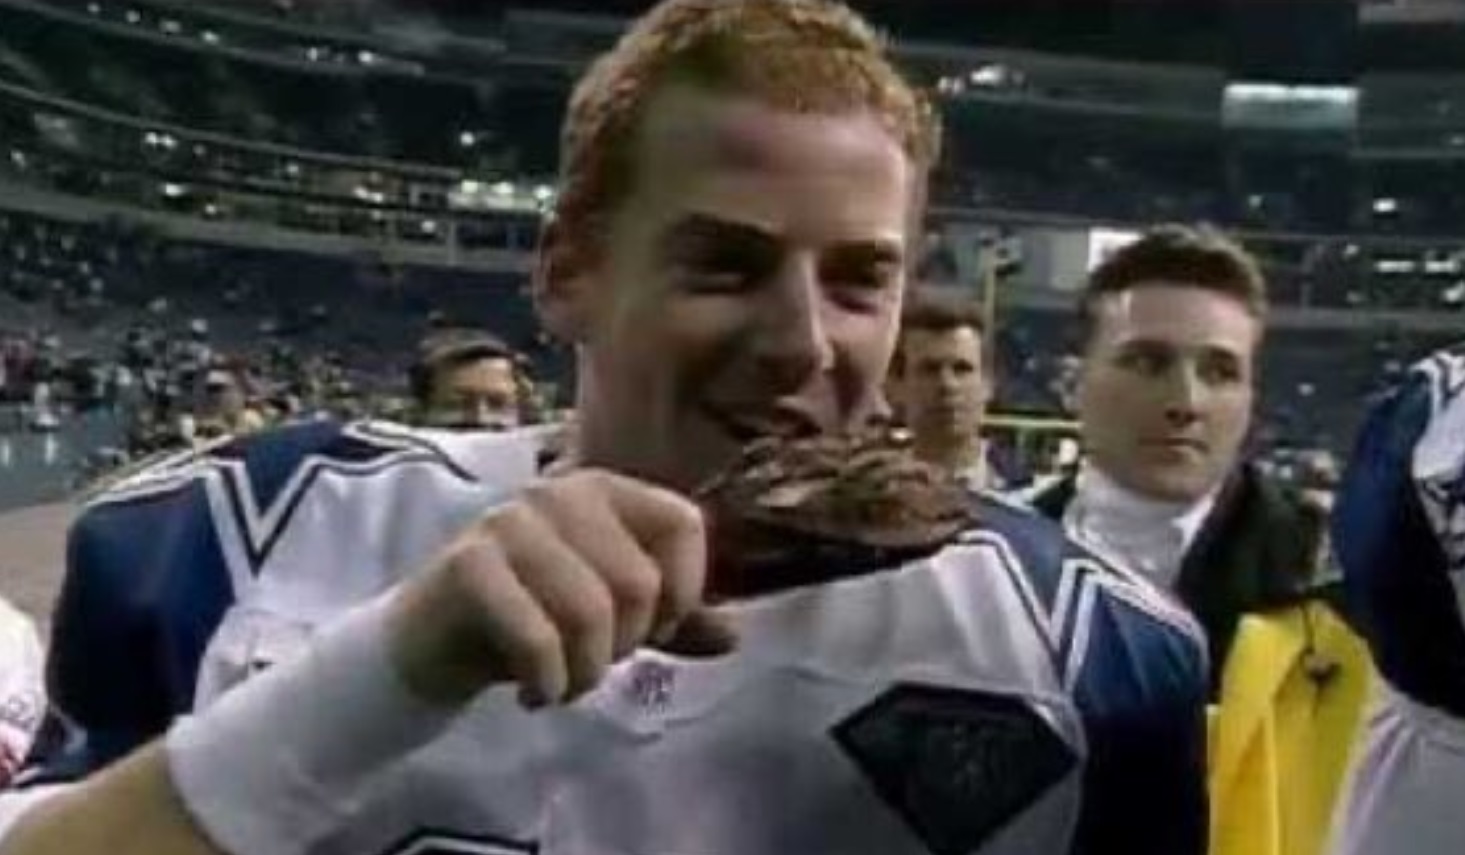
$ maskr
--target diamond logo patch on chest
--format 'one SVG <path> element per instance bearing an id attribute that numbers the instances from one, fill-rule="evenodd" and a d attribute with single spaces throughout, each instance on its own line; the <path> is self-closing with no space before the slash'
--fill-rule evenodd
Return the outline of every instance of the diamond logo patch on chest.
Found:
<path id="1" fill-rule="evenodd" d="M 901 816 L 933 855 L 965 855 L 979 849 L 1021 812 L 1031 806 L 1067 776 L 1079 763 L 1076 753 L 1033 708 L 1020 699 L 986 692 L 911 684 L 897 685 L 835 727 L 832 735 L 882 799 Z"/>

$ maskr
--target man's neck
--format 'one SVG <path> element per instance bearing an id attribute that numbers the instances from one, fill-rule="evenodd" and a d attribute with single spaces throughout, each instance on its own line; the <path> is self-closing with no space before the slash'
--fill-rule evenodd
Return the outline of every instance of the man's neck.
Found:
<path id="1" fill-rule="evenodd" d="M 914 444 L 914 452 L 919 459 L 954 472 L 963 472 L 982 464 L 984 443 L 977 437 L 962 437 L 949 440 L 938 439 L 916 440 Z"/>
<path id="2" fill-rule="evenodd" d="M 1188 501 L 1165 499 L 1149 496 L 1123 485 L 1119 481 L 1092 464 L 1086 464 L 1080 470 L 1076 481 L 1077 499 L 1092 509 L 1099 509 L 1110 514 L 1132 517 L 1175 520 L 1185 527 L 1188 539 L 1193 536 L 1213 507 L 1220 490 L 1219 485 L 1203 496 Z"/>

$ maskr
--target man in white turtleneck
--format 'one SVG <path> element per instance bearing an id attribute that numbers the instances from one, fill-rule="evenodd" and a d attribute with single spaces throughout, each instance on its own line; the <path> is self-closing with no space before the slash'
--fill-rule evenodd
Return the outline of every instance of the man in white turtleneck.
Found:
<path id="1" fill-rule="evenodd" d="M 1093 271 L 1080 301 L 1083 357 L 1076 400 L 1086 458 L 1076 473 L 1038 492 L 1031 501 L 1077 537 L 1171 592 L 1192 611 L 1207 632 L 1211 661 L 1211 845 L 1212 855 L 1320 855 L 1330 806 L 1336 800 L 1370 673 L 1363 647 L 1332 612 L 1334 589 L 1322 553 L 1324 513 L 1240 458 L 1255 398 L 1255 360 L 1267 318 L 1265 284 L 1254 260 L 1239 246 L 1207 228 L 1161 227 L 1115 253 Z"/>
<path id="2" fill-rule="evenodd" d="M 1175 593 L 1199 618 L 1209 634 L 1215 677 L 1219 676 L 1241 614 L 1307 589 L 1312 574 L 1318 519 L 1294 496 L 1239 459 L 1255 399 L 1255 358 L 1263 337 L 1267 311 L 1266 286 L 1255 261 L 1246 251 L 1214 230 L 1171 226 L 1157 228 L 1110 256 L 1093 271 L 1080 300 L 1082 354 L 1077 400 L 1085 458 L 1077 473 L 1037 492 L 1032 502 L 1080 537 Z"/>
<path id="3" fill-rule="evenodd" d="M 1183 559 L 1214 507 L 1217 490 L 1213 489 L 1195 501 L 1170 501 L 1150 497 L 1121 485 L 1089 460 L 1077 474 L 1074 497 L 1062 517 L 1067 528 L 1104 551 L 1122 557 L 1128 564 L 1162 587 L 1173 590 L 1178 580 Z"/>

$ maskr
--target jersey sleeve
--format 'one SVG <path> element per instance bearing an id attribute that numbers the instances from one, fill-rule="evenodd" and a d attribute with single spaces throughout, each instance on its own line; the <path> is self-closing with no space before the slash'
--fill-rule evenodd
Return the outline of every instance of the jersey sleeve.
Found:
<path id="1" fill-rule="evenodd" d="M 163 733 L 173 718 L 190 708 L 200 659 L 210 636 L 233 599 L 233 589 L 204 487 L 200 481 L 186 481 L 169 489 L 90 506 L 80 515 L 68 538 L 66 574 L 54 616 L 47 681 L 53 705 L 66 731 L 61 747 L 41 761 L 30 777 L 38 783 L 80 779 Z"/>
<path id="2" fill-rule="evenodd" d="M 312 618 L 369 597 L 432 554 L 454 530 L 533 474 L 533 437 L 434 436 L 387 424 L 311 422 L 260 433 L 168 459 L 118 483 L 89 503 L 69 534 L 66 576 L 56 611 L 47 680 L 53 703 L 68 731 L 62 748 L 41 760 L 34 782 L 66 781 L 87 775 L 164 733 L 175 718 L 205 703 L 272 656 L 271 645 L 288 642 Z"/>

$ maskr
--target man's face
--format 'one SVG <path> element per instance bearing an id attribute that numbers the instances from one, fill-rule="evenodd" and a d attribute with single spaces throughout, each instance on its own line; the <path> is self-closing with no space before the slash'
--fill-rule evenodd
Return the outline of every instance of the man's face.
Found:
<path id="1" fill-rule="evenodd" d="M 1261 334 L 1261 324 L 1238 299 L 1181 283 L 1147 282 L 1101 300 L 1096 307 L 1095 327 L 1080 374 L 1078 403 L 1085 445 L 1095 464 L 1118 483 L 1145 496 L 1176 502 L 1197 500 L 1217 486 L 1232 466 L 1248 428 L 1253 399 L 1253 360 Z"/>
<path id="2" fill-rule="evenodd" d="M 894 345 L 905 278 L 908 228 L 918 176 L 898 144 L 873 118 L 863 115 L 801 116 L 747 101 L 676 87 L 654 97 L 641 122 L 636 185 L 612 217 L 594 258 L 556 270 L 556 245 L 563 249 L 574 235 L 551 239 L 541 282 L 541 304 L 551 328 L 581 344 L 581 455 L 587 463 L 610 467 L 684 490 L 694 489 L 730 462 L 749 439 L 773 432 L 835 431 L 860 425 L 884 408 L 880 385 Z"/>
<path id="3" fill-rule="evenodd" d="M 429 426 L 465 429 L 505 430 L 517 426 L 519 420 L 518 391 L 513 364 L 507 359 L 491 356 L 439 369 L 434 378 L 424 420 Z"/>
<path id="4" fill-rule="evenodd" d="M 981 335 L 970 326 L 944 330 L 908 329 L 902 340 L 903 371 L 897 386 L 902 397 L 906 424 L 915 434 L 918 442 L 927 441 L 946 444 L 975 437 L 980 430 L 982 417 L 990 396 L 990 387 L 984 370 Z"/>
<path id="5" fill-rule="evenodd" d="M 205 414 L 232 418 L 244 410 L 246 403 L 244 394 L 238 383 L 231 379 L 217 379 L 208 381 L 205 387 L 204 404 L 202 408 Z"/>

